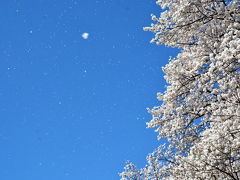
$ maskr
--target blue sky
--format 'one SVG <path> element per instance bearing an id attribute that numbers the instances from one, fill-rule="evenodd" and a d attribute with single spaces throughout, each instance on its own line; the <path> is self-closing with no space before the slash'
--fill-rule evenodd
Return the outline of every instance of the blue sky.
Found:
<path id="1" fill-rule="evenodd" d="M 118 172 L 122 172 L 125 160 L 131 160 L 140 167 L 145 165 L 145 156 L 158 145 L 153 129 L 146 129 L 145 123 L 152 118 L 145 109 L 159 104 L 156 99 L 156 93 L 164 90 L 165 83 L 161 67 L 167 63 L 169 56 L 176 56 L 176 50 L 148 43 L 153 36 L 151 32 L 144 32 L 142 28 L 151 24 L 150 13 L 159 14 L 161 9 L 155 4 L 155 0 L 86 0 L 34 0 L 3 0 L 0 9 L 0 20 L 1 24 L 0 33 L 1 38 L 0 45 L 0 122 L 0 180 L 107 180 L 119 179 Z M 89 33 L 88 39 L 82 39 L 82 33 Z"/>

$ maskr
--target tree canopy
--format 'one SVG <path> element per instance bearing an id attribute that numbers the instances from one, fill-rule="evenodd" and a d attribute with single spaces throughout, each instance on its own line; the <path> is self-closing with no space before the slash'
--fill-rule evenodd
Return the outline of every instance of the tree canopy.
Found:
<path id="1" fill-rule="evenodd" d="M 122 180 L 148 180 L 171 179 L 229 179 L 240 180 L 240 0 L 158 0 L 157 3 L 164 10 L 159 17 L 152 15 L 153 24 L 145 30 L 154 32 L 155 36 L 151 42 L 181 49 L 181 51 L 176 58 L 172 58 L 169 62 L 163 69 L 168 84 L 164 93 L 158 93 L 157 97 L 161 102 L 161 106 L 156 106 L 148 110 L 152 115 L 152 120 L 146 124 L 147 126 L 155 129 L 158 134 L 158 138 L 167 140 L 167 143 L 160 146 L 152 153 L 148 155 L 147 160 L 148 164 L 144 168 L 138 169 L 134 164 L 129 162 L 125 167 L 125 171 L 120 174 Z"/>

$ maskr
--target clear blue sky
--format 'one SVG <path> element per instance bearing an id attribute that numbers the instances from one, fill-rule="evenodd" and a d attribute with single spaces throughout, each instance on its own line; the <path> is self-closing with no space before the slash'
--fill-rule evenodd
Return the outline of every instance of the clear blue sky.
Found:
<path id="1" fill-rule="evenodd" d="M 152 118 L 145 109 L 157 105 L 156 93 L 164 90 L 165 83 L 161 67 L 167 63 L 169 56 L 176 56 L 176 50 L 158 46 L 148 43 L 153 36 L 151 32 L 143 32 L 142 27 L 151 25 L 150 13 L 159 14 L 161 9 L 155 4 L 155 0 L 33 0 L 2 0 L 0 10 L 1 35 L 0 47 L 0 180 L 112 180 L 119 179 L 118 172 L 122 171 L 125 160 L 131 160 L 139 166 L 144 166 L 146 155 L 156 147 L 158 143 L 153 129 L 146 129 L 145 123 Z M 84 32 L 90 33 L 88 39 L 81 38 Z"/>

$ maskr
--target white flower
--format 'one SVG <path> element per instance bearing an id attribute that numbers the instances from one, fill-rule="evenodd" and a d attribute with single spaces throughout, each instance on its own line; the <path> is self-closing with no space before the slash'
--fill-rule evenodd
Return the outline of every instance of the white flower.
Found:
<path id="1" fill-rule="evenodd" d="M 88 39 L 89 35 L 89 33 L 86 33 L 86 32 L 82 34 L 82 38 L 84 39 Z"/>

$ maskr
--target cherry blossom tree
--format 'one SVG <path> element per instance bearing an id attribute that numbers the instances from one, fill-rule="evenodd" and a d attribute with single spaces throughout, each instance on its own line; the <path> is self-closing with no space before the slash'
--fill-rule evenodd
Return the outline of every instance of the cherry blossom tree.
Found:
<path id="1" fill-rule="evenodd" d="M 125 171 L 120 174 L 122 180 L 149 180 L 172 179 L 197 179 L 201 180 L 210 179 L 229 179 L 240 180 L 240 0 L 158 0 L 157 3 L 164 10 L 159 18 L 152 14 L 153 25 L 144 29 L 155 33 L 155 37 L 150 41 L 159 45 L 164 45 L 181 49 L 181 53 L 178 54 L 176 58 L 170 59 L 169 63 L 163 68 L 168 85 L 164 93 L 158 93 L 157 97 L 161 103 L 161 105 L 148 110 L 152 115 L 152 120 L 146 124 L 157 131 L 159 140 L 163 139 L 168 142 L 160 146 L 152 153 L 148 155 L 147 160 L 148 164 L 143 169 L 137 169 L 135 165 L 129 162 L 125 167 Z"/>

